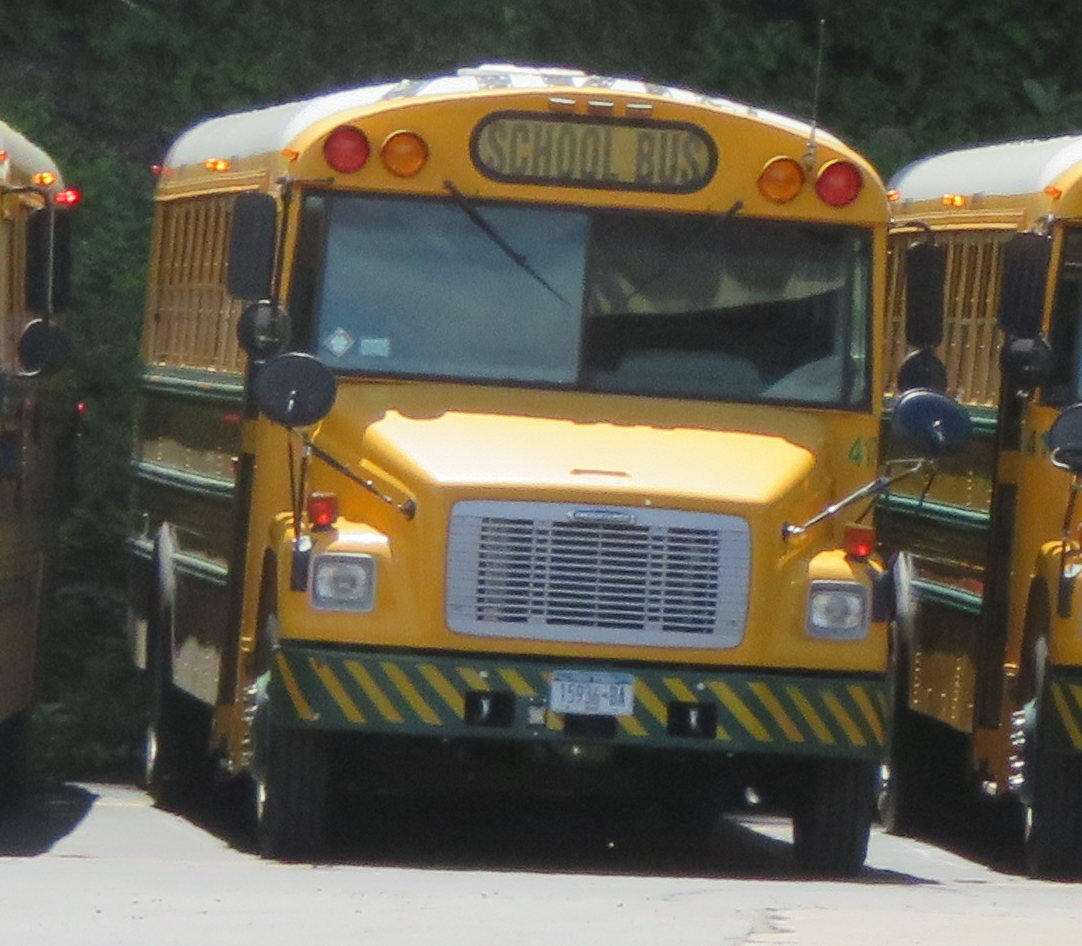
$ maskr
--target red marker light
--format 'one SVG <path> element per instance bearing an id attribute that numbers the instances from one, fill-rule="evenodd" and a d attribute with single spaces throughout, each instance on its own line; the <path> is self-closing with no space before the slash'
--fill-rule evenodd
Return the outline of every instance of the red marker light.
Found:
<path id="1" fill-rule="evenodd" d="M 853 163 L 843 160 L 834 160 L 826 163 L 819 172 L 815 184 L 816 193 L 823 202 L 834 207 L 842 207 L 851 203 L 858 197 L 863 185 L 863 178 L 859 169 Z"/>
<path id="2" fill-rule="evenodd" d="M 848 557 L 857 561 L 864 561 L 868 559 L 874 550 L 875 540 L 875 530 L 871 527 L 852 524 L 845 527 L 845 550 Z"/>
<path id="3" fill-rule="evenodd" d="M 308 516 L 313 529 L 324 529 L 332 527 L 338 517 L 338 502 L 337 495 L 332 493 L 312 493 L 308 499 L 307 508 Z"/>
<path id="4" fill-rule="evenodd" d="M 366 136 L 357 128 L 347 125 L 341 125 L 332 130 L 323 145 L 324 157 L 330 167 L 340 173 L 352 173 L 364 166 L 370 156 L 370 147 Z"/>
<path id="5" fill-rule="evenodd" d="M 66 206 L 71 207 L 81 202 L 82 198 L 81 192 L 75 188 L 66 188 L 53 195 L 54 204 L 61 206 Z"/>

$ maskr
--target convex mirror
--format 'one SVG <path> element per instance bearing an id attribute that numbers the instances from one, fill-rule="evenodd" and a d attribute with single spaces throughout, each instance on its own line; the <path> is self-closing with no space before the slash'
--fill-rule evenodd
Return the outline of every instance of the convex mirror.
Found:
<path id="1" fill-rule="evenodd" d="M 329 413 L 334 404 L 336 396 L 336 381 L 331 371 L 316 358 L 305 353 L 289 352 L 275 357 L 258 367 L 253 384 L 253 396 L 256 406 L 272 421 L 286 427 L 302 427 L 317 423 Z"/>
<path id="2" fill-rule="evenodd" d="M 269 301 L 264 300 L 248 305 L 243 311 L 237 325 L 238 340 L 242 348 L 252 360 L 264 361 L 284 351 L 290 342 L 291 327 L 289 317 L 284 308 Z"/>
<path id="3" fill-rule="evenodd" d="M 1082 474 L 1082 404 L 1076 404 L 1063 410 L 1052 424 L 1048 434 L 1048 445 L 1051 452 L 1051 460 L 1054 465 L 1077 474 Z"/>
<path id="4" fill-rule="evenodd" d="M 953 454 L 962 450 L 969 441 L 972 431 L 971 421 L 965 409 L 950 397 L 937 391 L 925 389 L 913 389 L 899 396 L 894 405 L 892 413 L 892 426 L 899 438 L 908 443 L 924 457 L 934 458 Z"/>
<path id="5" fill-rule="evenodd" d="M 23 370 L 29 374 L 49 373 L 63 368 L 70 358 L 71 350 L 70 342 L 65 332 L 53 324 L 37 319 L 27 324 L 17 343 L 18 358 Z"/>

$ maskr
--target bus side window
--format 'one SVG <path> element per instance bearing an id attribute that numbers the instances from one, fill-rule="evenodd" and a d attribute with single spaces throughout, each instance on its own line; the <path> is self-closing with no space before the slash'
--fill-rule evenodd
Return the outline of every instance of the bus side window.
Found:
<path id="1" fill-rule="evenodd" d="M 1050 334 L 1053 364 L 1052 371 L 1044 390 L 1044 402 L 1050 404 L 1070 404 L 1082 399 L 1082 332 L 1079 325 L 1082 320 L 1082 231 L 1069 231 L 1065 236 L 1063 261 L 1055 295 Z"/>

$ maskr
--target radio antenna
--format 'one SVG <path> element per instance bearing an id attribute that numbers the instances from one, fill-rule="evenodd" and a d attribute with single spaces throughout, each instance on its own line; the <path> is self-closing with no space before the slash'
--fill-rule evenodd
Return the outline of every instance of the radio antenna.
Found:
<path id="1" fill-rule="evenodd" d="M 818 118 L 820 91 L 822 77 L 825 40 L 825 18 L 821 18 L 819 22 L 817 52 L 817 57 L 814 80 L 811 122 L 808 140 L 803 160 L 806 169 L 810 171 L 814 163 L 816 148 L 816 134 L 818 123 Z"/>

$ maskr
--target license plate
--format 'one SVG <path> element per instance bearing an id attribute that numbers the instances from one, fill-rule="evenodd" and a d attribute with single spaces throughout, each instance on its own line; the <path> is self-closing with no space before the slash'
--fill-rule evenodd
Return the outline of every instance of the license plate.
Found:
<path id="1" fill-rule="evenodd" d="M 617 673 L 561 670 L 552 672 L 550 684 L 549 707 L 552 711 L 563 714 L 606 716 L 628 716 L 634 713 L 634 678 L 632 674 Z"/>

